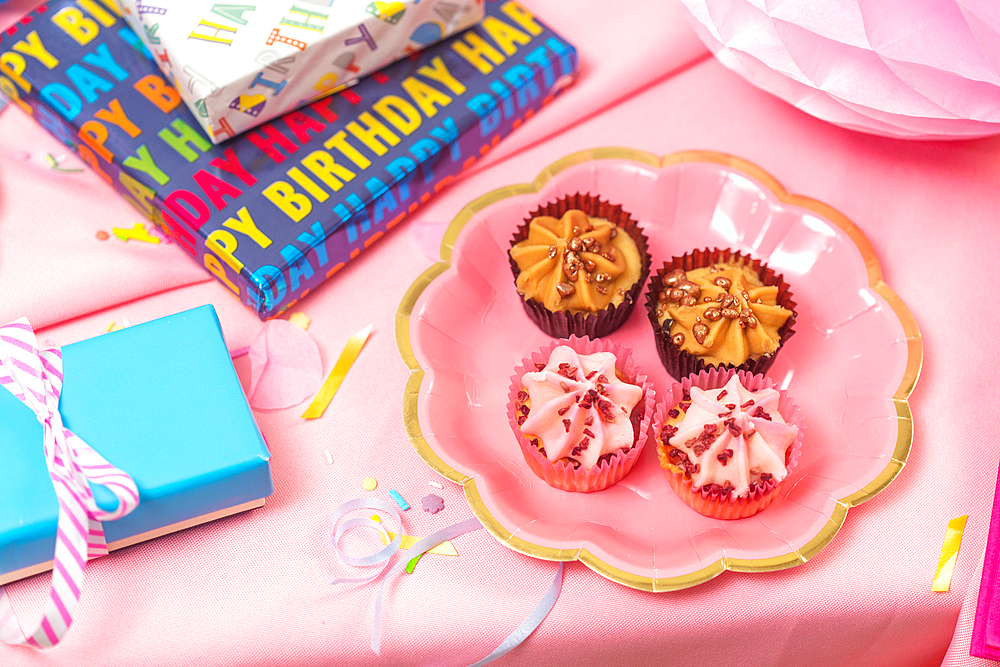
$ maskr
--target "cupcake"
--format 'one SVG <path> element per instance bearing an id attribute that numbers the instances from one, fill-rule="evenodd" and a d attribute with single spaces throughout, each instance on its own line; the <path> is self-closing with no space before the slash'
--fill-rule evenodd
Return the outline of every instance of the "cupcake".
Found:
<path id="1" fill-rule="evenodd" d="M 602 490 L 623 478 L 633 467 L 647 439 L 653 410 L 653 389 L 643 373 L 633 364 L 630 350 L 607 341 L 572 337 L 567 340 L 554 341 L 523 361 L 511 378 L 508 408 L 508 418 L 527 462 L 532 471 L 551 486 L 569 491 L 589 492 Z"/>
<path id="2" fill-rule="evenodd" d="M 804 425 L 801 413 L 784 391 L 776 390 L 768 378 L 741 371 L 712 369 L 689 377 L 674 385 L 665 402 L 658 407 L 654 425 L 658 458 L 670 485 L 681 499 L 701 514 L 718 519 L 744 518 L 763 510 L 776 498 L 778 490 L 798 461 Z"/>
<path id="3" fill-rule="evenodd" d="M 519 227 L 511 242 L 509 257 L 517 291 L 522 298 L 526 313 L 546 334 L 560 339 L 573 335 L 595 338 L 607 335 L 621 326 L 627 319 L 649 272 L 650 261 L 646 238 L 630 214 L 592 195 L 575 194 L 539 208 Z"/>
<path id="4" fill-rule="evenodd" d="M 679 379 L 708 368 L 734 368 L 762 374 L 772 365 L 778 351 L 793 333 L 796 305 L 785 282 L 762 262 L 730 250 L 696 250 L 667 262 L 651 281 L 646 304 L 660 359 L 669 373 Z"/>

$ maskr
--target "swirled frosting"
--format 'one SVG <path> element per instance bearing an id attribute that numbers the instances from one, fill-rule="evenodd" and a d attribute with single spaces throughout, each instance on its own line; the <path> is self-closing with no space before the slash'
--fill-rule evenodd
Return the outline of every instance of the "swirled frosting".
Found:
<path id="1" fill-rule="evenodd" d="M 668 412 L 668 418 L 660 433 L 660 439 L 670 462 L 684 470 L 695 489 L 703 488 L 743 496 L 768 480 L 781 481 L 786 477 L 785 455 L 798 433 L 797 427 L 787 424 L 778 411 L 779 393 L 773 389 L 750 391 L 743 386 L 735 374 L 722 389 L 703 390 L 693 386 L 690 391 L 690 402 L 683 401 Z"/>
<path id="2" fill-rule="evenodd" d="M 596 312 L 612 304 L 619 305 L 642 273 L 642 260 L 634 240 L 614 223 L 602 218 L 591 218 L 581 210 L 568 210 L 561 218 L 539 216 L 530 220 L 528 237 L 511 247 L 510 255 L 520 269 L 516 282 L 517 291 L 526 300 L 533 298 L 551 311 Z"/>
<path id="3" fill-rule="evenodd" d="M 547 458 L 552 462 L 565 458 L 574 460 L 589 468 L 597 464 L 601 456 L 617 452 L 634 444 L 635 436 L 630 417 L 633 409 L 643 396 L 642 388 L 621 380 L 616 373 L 616 356 L 608 351 L 581 355 L 568 346 L 557 346 L 551 353 L 547 364 L 538 371 L 524 374 L 520 380 L 526 394 L 525 403 L 530 405 L 526 418 L 520 425 L 523 434 L 539 438 Z"/>
<path id="4" fill-rule="evenodd" d="M 750 266 L 742 263 L 717 263 L 710 266 L 687 271 L 677 269 L 665 277 L 656 311 L 659 324 L 672 320 L 668 334 L 675 347 L 703 359 L 708 366 L 729 365 L 737 366 L 748 360 L 775 353 L 780 343 L 779 330 L 793 313 L 776 303 L 778 287 L 764 285 Z"/>

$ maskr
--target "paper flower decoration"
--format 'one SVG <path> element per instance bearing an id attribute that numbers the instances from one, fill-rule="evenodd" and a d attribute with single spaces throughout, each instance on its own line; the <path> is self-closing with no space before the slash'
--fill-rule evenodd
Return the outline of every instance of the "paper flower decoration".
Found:
<path id="1" fill-rule="evenodd" d="M 759 87 L 778 96 L 809 114 L 847 128 L 885 136 L 918 139 L 965 139 L 1000 133 L 1000 3 L 995 0 L 716 0 L 681 0 L 698 34 L 723 64 Z"/>
<path id="2" fill-rule="evenodd" d="M 323 380 L 322 363 L 318 347 L 310 335 L 299 326 L 288 321 L 276 319 L 265 322 L 249 348 L 248 353 L 251 365 L 251 376 L 248 398 L 251 406 L 260 409 L 282 409 L 298 404 L 316 392 Z"/>

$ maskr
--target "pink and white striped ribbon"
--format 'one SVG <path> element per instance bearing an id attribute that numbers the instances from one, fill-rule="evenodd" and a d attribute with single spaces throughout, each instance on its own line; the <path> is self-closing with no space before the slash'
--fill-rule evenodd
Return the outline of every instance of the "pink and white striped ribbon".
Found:
<path id="1" fill-rule="evenodd" d="M 43 447 L 49 474 L 60 505 L 50 598 L 38 627 L 30 636 L 22 632 L 4 588 L 0 586 L 0 641 L 7 644 L 46 648 L 57 645 L 71 625 L 82 587 L 87 560 L 108 554 L 102 522 L 118 519 L 134 510 L 139 502 L 138 490 L 131 477 L 110 464 L 80 438 L 63 426 L 58 406 L 63 382 L 61 351 L 57 348 L 39 349 L 34 332 L 26 319 L 22 318 L 0 328 L 0 384 L 31 409 L 43 427 Z M 97 483 L 109 489 L 119 501 L 114 511 L 106 511 L 97 506 L 89 483 Z"/>

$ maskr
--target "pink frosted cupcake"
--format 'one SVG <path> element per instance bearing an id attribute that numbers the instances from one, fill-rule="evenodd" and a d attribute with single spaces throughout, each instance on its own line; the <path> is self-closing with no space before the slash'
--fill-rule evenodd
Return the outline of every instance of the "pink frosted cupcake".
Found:
<path id="1" fill-rule="evenodd" d="M 775 389 L 770 379 L 743 371 L 710 369 L 688 377 L 673 386 L 665 402 L 658 406 L 654 420 L 658 458 L 670 485 L 682 500 L 703 515 L 723 519 L 745 518 L 763 510 L 777 497 L 778 490 L 798 461 L 804 426 L 802 414 L 785 392 Z"/>
<path id="2" fill-rule="evenodd" d="M 550 485 L 568 491 L 589 492 L 602 490 L 623 478 L 635 464 L 646 441 L 652 416 L 654 392 L 645 375 L 633 364 L 630 350 L 608 341 L 573 337 L 550 343 L 521 363 L 511 378 L 508 408 L 508 418 L 531 470 Z"/>

